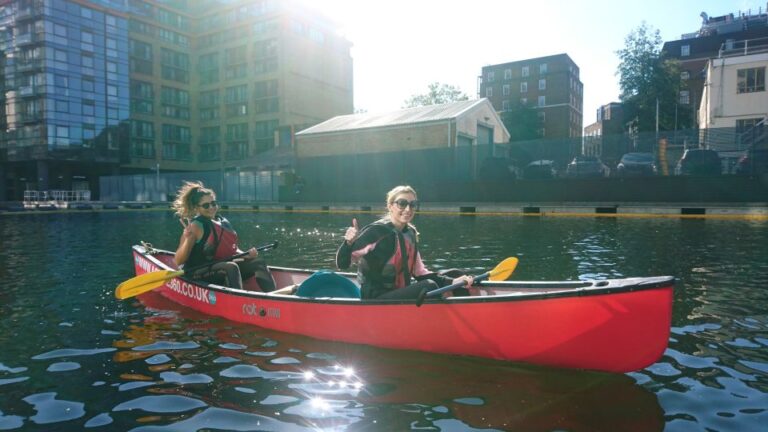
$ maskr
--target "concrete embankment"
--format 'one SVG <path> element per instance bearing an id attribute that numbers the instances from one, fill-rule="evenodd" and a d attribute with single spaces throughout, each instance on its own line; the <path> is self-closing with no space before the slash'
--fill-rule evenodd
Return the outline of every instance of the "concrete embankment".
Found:
<path id="1" fill-rule="evenodd" d="M 546 203 L 542 202 L 520 203 L 482 203 L 426 202 L 421 205 L 418 213 L 428 215 L 447 215 L 507 217 L 603 217 L 626 218 L 690 218 L 768 220 L 768 203 L 607 203 L 603 202 L 563 203 Z M 379 214 L 385 212 L 381 203 L 279 203 L 275 202 L 245 203 L 222 203 L 222 211 L 240 212 L 301 213 L 356 214 L 364 213 Z M 20 203 L 0 205 L 0 213 L 5 215 L 60 212 L 104 211 L 169 211 L 169 202 L 79 202 L 61 206 L 24 207 Z"/>

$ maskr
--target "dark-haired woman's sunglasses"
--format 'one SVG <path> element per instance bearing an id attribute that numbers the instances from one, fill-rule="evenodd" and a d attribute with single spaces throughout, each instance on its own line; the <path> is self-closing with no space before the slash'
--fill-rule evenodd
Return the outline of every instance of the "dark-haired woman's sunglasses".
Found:
<path id="1" fill-rule="evenodd" d="M 418 200 L 409 201 L 405 199 L 399 199 L 394 202 L 397 206 L 399 209 L 403 210 L 408 206 L 412 207 L 411 208 L 411 209 L 416 210 L 419 204 Z"/>
<path id="2" fill-rule="evenodd" d="M 214 207 L 218 207 L 218 205 L 217 201 L 211 201 L 202 204 L 199 206 L 207 210 L 208 209 L 213 206 Z"/>

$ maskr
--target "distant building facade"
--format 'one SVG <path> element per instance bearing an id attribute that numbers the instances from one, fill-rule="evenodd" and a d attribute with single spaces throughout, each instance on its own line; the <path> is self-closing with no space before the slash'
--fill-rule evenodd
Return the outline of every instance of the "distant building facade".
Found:
<path id="1" fill-rule="evenodd" d="M 699 111 L 699 123 L 704 142 L 710 142 L 706 135 L 710 129 L 732 128 L 735 132 L 735 143 L 723 143 L 726 149 L 744 150 L 753 143 L 754 129 L 768 123 L 768 92 L 766 88 L 766 74 L 768 70 L 768 46 L 761 48 L 755 48 L 753 54 L 741 55 L 735 53 L 708 61 L 706 69 L 706 81 Z"/>
<path id="2" fill-rule="evenodd" d="M 717 17 L 710 17 L 702 11 L 702 25 L 699 31 L 682 35 L 680 40 L 665 42 L 662 49 L 664 58 L 676 59 L 680 62 L 681 70 L 681 78 L 684 83 L 683 87 L 679 90 L 678 101 L 681 105 L 689 105 L 693 107 L 692 112 L 696 118 L 696 109 L 700 106 L 705 82 L 705 70 L 709 59 L 720 57 L 723 51 L 736 51 L 759 46 L 768 46 L 768 13 L 762 12 L 755 14 L 729 14 Z"/>
<path id="3" fill-rule="evenodd" d="M 386 113 L 370 113 L 338 116 L 296 134 L 297 173 L 303 178 L 314 199 L 320 199 L 324 193 L 348 189 L 352 194 L 354 188 L 391 187 L 396 184 L 428 185 L 432 188 L 436 182 L 467 182 L 482 178 L 487 174 L 482 168 L 488 165 L 488 160 L 503 156 L 504 151 L 500 147 L 508 142 L 509 134 L 494 108 L 486 98 L 405 109 Z"/>
<path id="4" fill-rule="evenodd" d="M 353 112 L 351 44 L 337 33 L 334 22 L 301 7 L 298 2 L 270 0 L 244 1 L 207 0 L 160 2 L 137 0 L 129 2 L 70 0 L 13 0 L 0 4 L 0 41 L 3 83 L 0 148 L 0 200 L 20 199 L 24 189 L 97 189 L 99 175 L 206 170 L 232 171 L 234 176 L 247 172 L 289 170 L 293 132 L 340 114 Z"/>
<path id="5" fill-rule="evenodd" d="M 579 68 L 566 53 L 543 57 L 516 61 L 483 67 L 479 83 L 479 96 L 488 99 L 498 112 L 509 111 L 520 105 L 535 109 L 539 117 L 539 137 L 544 139 L 561 138 L 576 138 L 582 136 L 583 112 L 583 85 L 579 77 Z"/>
<path id="6" fill-rule="evenodd" d="M 617 161 L 625 151 L 625 146 L 621 141 L 624 136 L 624 124 L 623 105 L 618 102 L 612 102 L 596 109 L 596 121 L 585 127 L 584 132 L 582 150 L 582 154 L 592 156 L 598 156 L 609 162 Z"/>

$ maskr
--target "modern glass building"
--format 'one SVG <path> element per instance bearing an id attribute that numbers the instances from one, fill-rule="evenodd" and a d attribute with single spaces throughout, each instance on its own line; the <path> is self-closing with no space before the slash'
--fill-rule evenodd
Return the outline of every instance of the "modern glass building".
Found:
<path id="1" fill-rule="evenodd" d="M 20 200 L 25 190 L 89 190 L 98 198 L 99 176 L 217 170 L 223 174 L 259 178 L 265 173 L 271 178 L 291 170 L 293 132 L 340 114 L 352 113 L 352 64 L 349 41 L 338 34 L 335 23 L 291 0 L 228 1 L 224 0 L 177 0 L 155 1 L 133 0 L 0 0 L 0 69 L 3 73 L 0 112 L 0 200 Z"/>
<path id="2" fill-rule="evenodd" d="M 120 161 L 121 144 L 125 142 L 129 117 L 128 18 L 120 9 L 107 9 L 97 4 L 87 5 L 74 2 L 49 0 L 6 1 L 0 8 L 0 67 L 2 71 L 2 100 L 0 122 L 0 172 L 5 199 L 19 199 L 25 189 L 88 189 L 95 177 L 117 171 Z"/>

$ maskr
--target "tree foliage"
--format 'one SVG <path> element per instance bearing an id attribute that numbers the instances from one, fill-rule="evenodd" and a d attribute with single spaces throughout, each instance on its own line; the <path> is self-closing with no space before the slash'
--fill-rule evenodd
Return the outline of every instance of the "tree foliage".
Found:
<path id="1" fill-rule="evenodd" d="M 510 134 L 510 142 L 538 139 L 541 126 L 541 122 L 535 109 L 527 105 L 519 104 L 510 110 L 502 112 L 500 117 L 505 126 Z"/>
<path id="2" fill-rule="evenodd" d="M 644 22 L 625 37 L 625 47 L 616 52 L 620 60 L 617 72 L 621 92 L 620 98 L 624 106 L 625 118 L 630 121 L 635 120 L 638 132 L 654 131 L 656 127 L 657 101 L 658 101 L 659 130 L 669 130 L 690 126 L 690 114 L 686 114 L 690 107 L 678 104 L 679 92 L 682 88 L 681 84 L 679 63 L 673 59 L 665 59 L 661 49 L 662 41 L 659 30 L 653 29 Z"/>
<path id="3" fill-rule="evenodd" d="M 442 104 L 459 101 L 467 100 L 470 98 L 457 87 L 450 85 L 437 82 L 434 82 L 428 85 L 428 92 L 424 94 L 415 94 L 409 97 L 404 103 L 404 108 Z"/>

